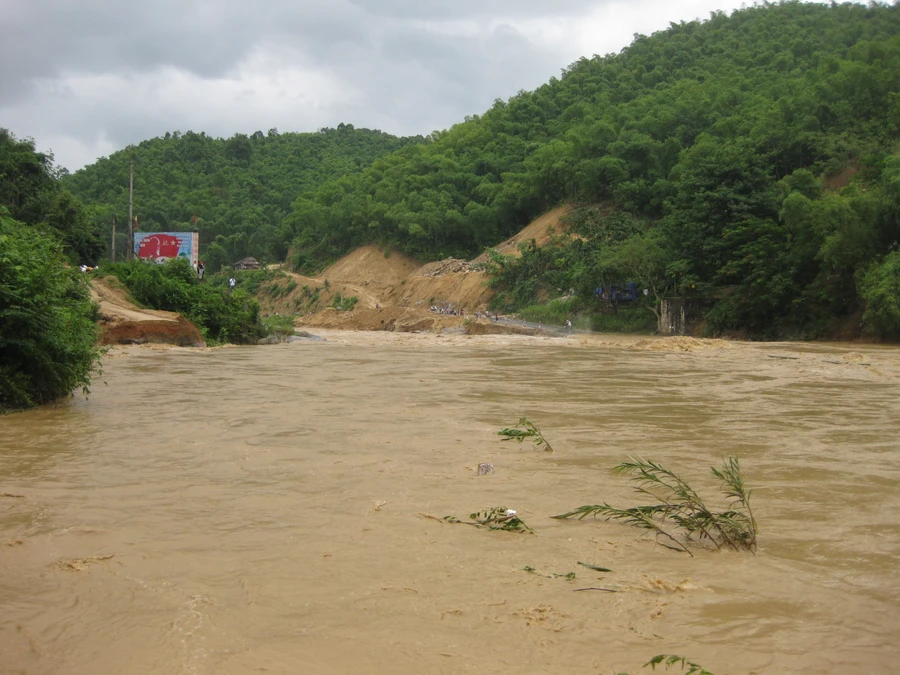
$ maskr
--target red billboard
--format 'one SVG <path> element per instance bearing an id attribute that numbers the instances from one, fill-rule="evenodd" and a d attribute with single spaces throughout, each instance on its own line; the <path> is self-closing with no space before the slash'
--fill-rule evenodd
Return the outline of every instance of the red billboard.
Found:
<path id="1" fill-rule="evenodd" d="M 199 247 L 199 233 L 195 232 L 134 232 L 134 252 L 137 257 L 146 260 L 159 263 L 179 257 L 187 258 L 191 265 L 196 266 L 198 261 Z"/>

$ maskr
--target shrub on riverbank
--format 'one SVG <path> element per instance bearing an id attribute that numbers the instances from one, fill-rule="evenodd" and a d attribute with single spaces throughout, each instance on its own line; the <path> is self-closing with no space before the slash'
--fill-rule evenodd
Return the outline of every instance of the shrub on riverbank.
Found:
<path id="1" fill-rule="evenodd" d="M 522 309 L 518 312 L 519 316 L 524 320 L 536 323 L 540 322 L 550 325 L 563 325 L 566 319 L 572 319 L 579 310 L 581 306 L 580 300 L 574 298 L 560 298 L 549 301 L 545 304 L 538 304 L 529 306 Z"/>
<path id="2" fill-rule="evenodd" d="M 278 314 L 267 316 L 262 318 L 262 322 L 265 327 L 266 333 L 268 335 L 289 336 L 294 335 L 294 315 L 283 315 Z"/>
<path id="3" fill-rule="evenodd" d="M 893 251 L 878 263 L 873 264 L 859 275 L 858 284 L 861 296 L 867 305 L 862 319 L 873 333 L 883 338 L 894 339 L 900 338 L 900 251 Z"/>
<path id="4" fill-rule="evenodd" d="M 657 319 L 648 308 L 637 306 L 639 307 L 621 307 L 616 311 L 607 311 L 590 315 L 591 329 L 596 332 L 650 334 L 657 330 Z"/>
<path id="5" fill-rule="evenodd" d="M 267 332 L 260 319 L 258 302 L 244 289 L 236 288 L 229 293 L 224 283 L 201 282 L 186 259 L 178 258 L 161 265 L 157 265 L 138 260 L 125 263 L 116 263 L 105 266 L 104 271 L 114 275 L 125 285 L 134 301 L 148 308 L 181 313 L 197 325 L 207 342 L 232 343 L 254 343 Z"/>
<path id="6" fill-rule="evenodd" d="M 0 207 L 0 410 L 29 408 L 70 394 L 80 387 L 87 392 L 93 374 L 97 372 L 101 353 L 96 341 L 96 309 L 79 270 L 68 267 L 60 243 L 35 229 L 12 219 L 4 207 Z"/>

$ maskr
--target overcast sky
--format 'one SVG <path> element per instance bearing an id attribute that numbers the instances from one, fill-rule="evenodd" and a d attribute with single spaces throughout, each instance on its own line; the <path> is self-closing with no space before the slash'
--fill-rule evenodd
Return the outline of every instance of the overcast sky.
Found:
<path id="1" fill-rule="evenodd" d="M 73 171 L 124 147 L 174 130 L 202 132 L 222 137 L 269 130 L 309 132 L 343 122 L 400 135 L 429 134 L 487 110 L 496 98 L 506 99 L 520 90 L 533 90 L 580 57 L 617 52 L 630 43 L 634 33 L 650 34 L 675 22 L 706 18 L 716 9 L 729 13 L 744 4 L 738 0 L 262 0 L 254 3 L 243 0 L 0 0 L 0 124 L 19 137 L 33 137 L 39 150 L 53 152 L 57 163 Z"/>

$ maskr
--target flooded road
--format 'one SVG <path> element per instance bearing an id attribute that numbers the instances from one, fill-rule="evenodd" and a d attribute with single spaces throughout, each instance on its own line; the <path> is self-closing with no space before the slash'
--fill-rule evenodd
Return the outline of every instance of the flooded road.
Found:
<path id="1" fill-rule="evenodd" d="M 900 349 L 852 345 L 754 344 L 668 340 L 440 336 L 333 332 L 325 342 L 209 350 L 129 348 L 111 354 L 92 395 L 0 420 L 0 673 L 308 674 L 537 673 L 606 675 L 626 670 L 634 674 L 656 653 L 680 653 L 716 673 L 894 673 L 900 634 L 900 451 Z M 700 550 L 692 557 L 663 548 L 634 528 L 602 521 L 557 521 L 548 517 L 585 504 L 635 505 L 640 500 L 610 467 L 637 454 L 673 468 L 718 505 L 709 466 L 730 455 L 739 456 L 760 526 L 758 555 Z M 486 531 L 441 520 L 497 506 L 515 509 L 537 535 Z M 556 449 L 553 454 L 500 440 L 495 432 L 524 416 L 538 424 Z M 494 474 L 477 476 L 478 462 L 494 464 Z M 612 569 L 596 573 L 579 562 Z"/>

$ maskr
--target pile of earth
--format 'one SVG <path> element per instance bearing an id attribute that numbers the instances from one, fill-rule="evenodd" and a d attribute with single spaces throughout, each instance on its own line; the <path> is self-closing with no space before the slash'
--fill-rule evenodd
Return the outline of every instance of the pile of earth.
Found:
<path id="1" fill-rule="evenodd" d="M 263 314 L 298 314 L 297 325 L 353 330 L 430 331 L 456 331 L 474 334 L 534 332 L 530 328 L 502 325 L 479 317 L 488 307 L 495 293 L 488 285 L 489 278 L 483 270 L 489 254 L 483 254 L 471 261 L 453 258 L 422 264 L 403 254 L 371 244 L 360 248 L 345 256 L 315 278 L 285 271 L 258 295 Z M 519 255 L 518 244 L 532 239 L 539 245 L 545 244 L 553 234 L 565 229 L 560 220 L 571 207 L 559 207 L 538 218 L 513 237 L 494 248 L 503 255 Z"/>
<path id="2" fill-rule="evenodd" d="M 128 299 L 126 293 L 112 277 L 94 278 L 91 283 L 91 295 L 99 306 L 101 342 L 106 345 L 155 343 L 205 347 L 206 343 L 196 326 L 178 313 L 140 309 Z"/>
<path id="3" fill-rule="evenodd" d="M 574 209 L 571 205 L 565 205 L 556 208 L 538 217 L 519 232 L 503 242 L 493 247 L 494 251 L 506 256 L 520 257 L 521 253 L 519 249 L 519 244 L 534 240 L 537 246 L 545 246 L 554 234 L 565 232 L 567 228 L 562 219 Z M 488 261 L 489 255 L 487 251 L 472 260 L 471 263 L 477 266 Z"/>

